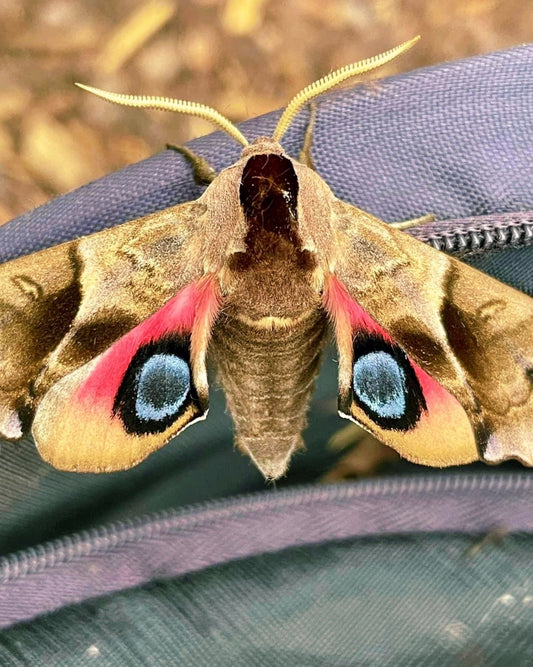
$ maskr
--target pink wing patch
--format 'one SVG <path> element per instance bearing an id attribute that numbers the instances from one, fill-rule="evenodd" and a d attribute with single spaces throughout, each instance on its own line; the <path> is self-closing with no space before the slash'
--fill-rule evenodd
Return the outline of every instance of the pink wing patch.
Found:
<path id="1" fill-rule="evenodd" d="M 207 411 L 208 395 L 205 355 L 211 329 L 220 306 L 218 282 L 213 278 L 206 278 L 183 288 L 157 312 L 118 340 L 103 354 L 59 380 L 44 396 L 37 408 L 32 431 L 41 456 L 60 469 L 83 471 L 112 471 L 131 467 L 159 448 L 186 426 L 203 417 Z"/>
<path id="2" fill-rule="evenodd" d="M 111 413 L 116 395 L 123 378 L 134 356 L 142 346 L 175 335 L 191 334 L 196 321 L 201 329 L 202 324 L 210 329 L 219 307 L 218 291 L 214 282 L 205 280 L 199 283 L 192 283 L 181 290 L 157 312 L 120 339 L 102 355 L 98 363 L 87 379 L 77 390 L 74 398 L 82 406 L 93 406 L 96 402 L 101 410 Z"/>
<path id="3" fill-rule="evenodd" d="M 334 321 L 339 352 L 339 412 L 359 423 L 410 460 L 431 465 L 445 465 L 446 460 L 451 460 L 451 449 L 456 462 L 468 462 L 479 458 L 472 429 L 466 413 L 457 399 L 417 364 L 367 312 L 351 297 L 342 283 L 334 276 L 329 276 L 324 294 L 324 306 Z"/>

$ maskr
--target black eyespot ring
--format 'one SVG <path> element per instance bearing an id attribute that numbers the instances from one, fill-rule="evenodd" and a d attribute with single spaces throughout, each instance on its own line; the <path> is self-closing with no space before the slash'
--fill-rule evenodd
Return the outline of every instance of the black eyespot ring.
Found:
<path id="1" fill-rule="evenodd" d="M 406 431 L 413 428 L 419 420 L 423 410 L 427 409 L 426 402 L 421 387 L 411 363 L 405 353 L 400 347 L 390 344 L 378 336 L 367 335 L 355 337 L 353 344 L 353 356 L 351 394 L 351 401 L 364 411 L 367 416 L 383 429 Z"/>
<path id="2" fill-rule="evenodd" d="M 173 422 L 180 417 L 191 404 L 197 406 L 199 415 L 202 411 L 192 377 L 190 359 L 189 338 L 181 337 L 149 343 L 140 347 L 132 359 L 119 388 L 114 401 L 113 413 L 121 418 L 126 432 L 133 434 L 163 433 Z"/>

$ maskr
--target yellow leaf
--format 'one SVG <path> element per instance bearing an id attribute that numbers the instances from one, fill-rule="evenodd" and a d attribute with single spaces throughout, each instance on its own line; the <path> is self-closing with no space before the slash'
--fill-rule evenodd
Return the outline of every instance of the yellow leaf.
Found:
<path id="1" fill-rule="evenodd" d="M 175 3 L 170 0 L 154 0 L 136 9 L 125 21 L 114 30 L 99 54 L 96 61 L 96 69 L 103 74 L 110 74 L 117 71 L 155 34 L 171 19 L 175 12 Z"/>
<path id="2" fill-rule="evenodd" d="M 226 0 L 222 18 L 222 22 L 223 26 L 228 33 L 236 35 L 245 35 L 250 33 L 260 25 L 263 19 L 263 11 L 266 0 Z"/>
<path id="3" fill-rule="evenodd" d="M 90 149 L 86 144 L 87 140 L 87 131 L 83 134 L 60 123 L 50 115 L 39 111 L 28 115 L 24 121 L 22 135 L 21 158 L 26 168 L 42 181 L 57 192 L 61 192 L 75 188 L 95 178 L 98 173 L 98 151 L 95 152 L 95 146 L 98 147 L 98 139 L 93 136 Z"/>

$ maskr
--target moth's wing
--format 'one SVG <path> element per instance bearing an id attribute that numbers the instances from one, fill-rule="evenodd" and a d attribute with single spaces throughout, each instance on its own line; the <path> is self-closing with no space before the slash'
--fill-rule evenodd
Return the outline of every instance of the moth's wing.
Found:
<path id="1" fill-rule="evenodd" d="M 514 458 L 533 466 L 533 299 L 526 295 L 414 239 L 351 205 L 336 201 L 335 212 L 338 250 L 335 271 L 327 277 L 326 305 L 336 321 L 340 358 L 340 412 L 361 424 L 408 459 L 428 465 L 454 465 L 481 458 L 492 463 Z"/>
<path id="2" fill-rule="evenodd" d="M 160 446 L 185 425 L 204 413 L 208 404 L 204 357 L 209 325 L 217 305 L 217 290 L 203 277 L 202 257 L 204 204 L 192 202 L 0 265 L 0 434 L 9 439 L 18 439 L 31 428 L 41 455 L 48 461 L 61 469 L 90 471 L 123 469 L 135 464 Z"/>
<path id="3" fill-rule="evenodd" d="M 80 287 L 70 254 L 75 250 L 76 242 L 54 247 L 43 253 L 23 257 L 0 266 L 0 433 L 4 438 L 17 439 L 22 437 L 31 424 L 32 412 L 31 386 L 42 367 L 45 359 L 59 344 L 68 331 L 79 307 L 81 299 Z"/>
<path id="4" fill-rule="evenodd" d="M 122 336 L 100 355 L 54 382 L 38 403 L 32 431 L 42 457 L 60 469 L 84 471 L 107 471 L 124 469 L 138 463 L 192 422 L 204 417 L 207 411 L 208 389 L 205 365 L 205 352 L 212 323 L 218 308 L 218 288 L 215 280 L 206 279 L 190 283 L 184 287 L 153 315 Z"/>

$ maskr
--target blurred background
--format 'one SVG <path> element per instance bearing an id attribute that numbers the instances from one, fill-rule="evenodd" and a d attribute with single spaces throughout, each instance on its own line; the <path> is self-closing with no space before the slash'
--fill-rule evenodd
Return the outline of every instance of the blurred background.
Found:
<path id="1" fill-rule="evenodd" d="M 413 50 L 379 72 L 379 76 L 505 48 L 530 40 L 533 33 L 533 12 L 529 0 L 289 0 L 90 0 L 2 0 L 0 7 L 2 38 L 0 45 L 0 223 L 7 220 L 60 194 L 163 149 L 166 143 L 178 144 L 213 129 L 203 121 L 182 116 L 118 108 L 100 101 L 73 87 L 76 80 L 114 91 L 185 98 L 209 104 L 236 122 L 284 106 L 302 87 L 338 66 L 382 52 L 417 34 L 424 38 Z"/>

